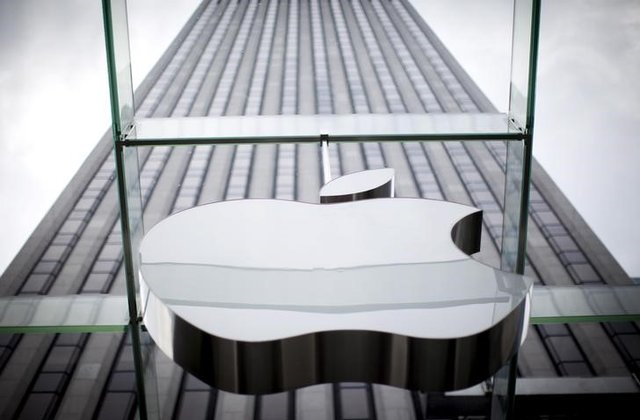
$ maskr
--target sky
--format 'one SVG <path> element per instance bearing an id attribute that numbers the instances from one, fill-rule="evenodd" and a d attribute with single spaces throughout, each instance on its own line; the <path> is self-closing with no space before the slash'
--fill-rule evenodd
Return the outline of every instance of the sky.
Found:
<path id="1" fill-rule="evenodd" d="M 102 21 L 101 0 L 0 0 L 0 233 L 0 273 L 5 269 L 99 140 L 110 127 L 109 99 L 105 47 Z M 137 86 L 186 21 L 199 2 L 195 0 L 168 1 L 164 0 L 129 0 L 134 85 Z"/>
<path id="2" fill-rule="evenodd" d="M 542 0 L 533 154 L 631 277 L 640 277 L 640 223 L 637 218 L 640 209 L 640 99 L 640 0 Z M 509 0 L 411 0 L 453 54 L 499 110 L 506 110 L 508 105 L 511 5 Z M 464 13 L 449 13 L 452 1 Z"/>
<path id="3" fill-rule="evenodd" d="M 640 82 L 636 74 L 640 66 L 640 0 L 543 0 L 534 149 L 534 154 L 596 233 L 631 276 L 640 277 L 640 224 L 635 218 L 640 212 L 640 150 L 637 133 L 640 128 Z M 2 0 L 0 4 L 0 190 L 0 273 L 7 266 L 109 126 L 110 122 L 107 79 L 100 0 Z M 508 103 L 511 6 L 509 0 L 411 0 L 471 76 L 500 110 L 506 110 Z M 137 85 L 183 25 L 199 0 L 129 0 L 134 81 Z"/>

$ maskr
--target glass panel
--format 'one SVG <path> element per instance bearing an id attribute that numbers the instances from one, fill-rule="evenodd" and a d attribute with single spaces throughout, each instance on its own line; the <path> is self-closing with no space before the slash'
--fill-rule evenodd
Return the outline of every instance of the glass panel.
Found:
<path id="1" fill-rule="evenodd" d="M 506 271 L 515 272 L 518 267 L 519 252 L 524 253 L 524 250 L 519 250 L 521 235 L 525 234 L 521 230 L 521 222 L 523 191 L 523 178 L 522 180 L 523 166 L 524 142 L 507 142 L 507 153 L 505 183 L 503 225 L 503 231 L 501 251 L 501 268 Z"/>
<path id="2" fill-rule="evenodd" d="M 126 296 L 94 295 L 71 295 L 67 296 L 49 296 L 9 297 L 0 299 L 0 328 L 3 333 L 36 332 L 102 332 L 123 331 L 128 323 Z M 531 324 L 598 322 L 633 320 L 640 321 L 640 289 L 636 286 L 550 286 L 535 286 L 533 290 L 531 317 Z"/>
<path id="3" fill-rule="evenodd" d="M 128 323 L 127 301 L 125 296 L 93 295 L 70 295 L 68 296 L 55 296 L 8 297 L 0 299 L 0 332 L 5 333 L 54 332 L 121 332 L 125 330 Z"/>
<path id="4" fill-rule="evenodd" d="M 491 420 L 498 420 L 511 418 L 513 411 L 517 370 L 517 353 L 493 376 L 493 390 L 491 400 Z"/>
<path id="5" fill-rule="evenodd" d="M 533 111 L 532 107 L 534 80 L 531 73 L 535 74 L 536 49 L 532 43 L 532 34 L 534 35 L 533 42 L 537 45 L 537 34 L 539 27 L 539 0 L 516 0 L 514 4 L 512 62 L 510 96 L 510 116 L 522 130 L 532 128 L 528 127 Z"/>
<path id="6" fill-rule="evenodd" d="M 181 375 L 181 369 L 158 348 L 153 340 L 147 332 L 143 330 L 141 334 L 141 353 L 144 364 L 144 375 L 145 391 L 147 402 L 148 417 L 151 419 L 171 419 L 175 405 L 177 381 Z"/>
<path id="7" fill-rule="evenodd" d="M 117 144 L 115 153 L 120 201 L 121 224 L 127 291 L 129 295 L 129 301 L 131 317 L 136 318 L 140 306 L 139 287 L 137 279 L 139 260 L 137 250 L 144 232 L 142 199 L 141 192 L 141 182 L 138 149 L 123 147 Z"/>
<path id="8" fill-rule="evenodd" d="M 141 119 L 137 121 L 135 131 L 129 139 L 136 143 L 148 143 L 155 140 L 159 143 L 186 143 L 206 140 L 211 143 L 226 143 L 249 142 L 257 143 L 274 142 L 318 142 L 321 134 L 328 134 L 330 141 L 398 140 L 471 139 L 491 139 L 520 138 L 521 134 L 509 131 L 508 117 L 504 114 L 445 113 L 447 114 L 395 114 L 377 115 L 371 114 L 319 115 L 228 116 L 215 118 L 201 117 Z"/>
<path id="9" fill-rule="evenodd" d="M 143 212 L 141 182 L 139 158 L 139 154 L 137 148 L 125 147 L 123 149 L 125 170 L 125 180 L 126 184 L 129 225 L 131 241 L 133 250 L 137 250 L 144 233 Z M 135 268 L 139 267 L 139 257 L 135 251 L 132 256 Z"/>
<path id="10" fill-rule="evenodd" d="M 104 25 L 108 64 L 114 134 L 118 137 L 133 123 L 134 109 L 130 53 L 129 46 L 129 31 L 128 26 L 126 0 L 103 0 L 103 9 Z"/>
<path id="11" fill-rule="evenodd" d="M 532 39 L 537 41 L 538 20 L 533 18 L 538 11 L 533 9 L 538 5 L 538 0 L 514 0 L 511 81 L 509 107 L 509 117 L 514 124 L 516 131 L 527 132 L 529 137 L 520 142 L 508 142 L 507 150 L 503 216 L 503 233 L 501 253 L 501 269 L 524 273 L 527 222 L 528 220 L 528 201 L 531 160 L 531 129 L 529 125 L 533 119 L 533 105 L 534 85 L 531 80 L 535 75 L 535 56 L 531 55 Z M 517 353 L 508 365 L 502 368 L 494 378 L 494 390 L 492 394 L 492 419 L 513 418 L 513 406 L 517 369 Z"/>
<path id="12" fill-rule="evenodd" d="M 139 396 L 144 396 L 138 402 L 138 408 L 141 419 L 160 419 L 160 405 L 158 397 L 158 373 L 163 372 L 158 370 L 155 359 L 155 353 L 156 347 L 148 335 L 139 324 L 130 329 L 131 347 L 132 354 L 135 367 L 136 383 Z"/>
<path id="13" fill-rule="evenodd" d="M 535 324 L 553 323 L 618 321 L 629 320 L 640 321 L 640 289 L 636 286 L 588 286 L 584 286 L 551 287 L 535 286 L 533 292 L 531 322 Z"/>

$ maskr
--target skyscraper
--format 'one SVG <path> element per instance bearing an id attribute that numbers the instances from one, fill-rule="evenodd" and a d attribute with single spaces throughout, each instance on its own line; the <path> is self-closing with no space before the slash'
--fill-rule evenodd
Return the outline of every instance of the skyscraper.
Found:
<path id="1" fill-rule="evenodd" d="M 136 92 L 138 116 L 170 117 L 218 115 L 492 112 L 494 108 L 407 1 L 204 1 Z M 130 418 L 137 407 L 130 341 L 122 334 L 1 335 L 0 410 L 5 418 Z M 0 280 L 2 294 L 124 293 L 121 241 L 110 136 L 106 135 Z M 148 226 L 179 210 L 206 202 L 251 197 L 270 197 L 315 202 L 322 179 L 317 145 L 227 145 L 142 149 L 140 158 L 145 220 Z M 478 259 L 497 266 L 502 224 L 501 200 L 504 180 L 505 145 L 501 142 L 344 144 L 330 146 L 333 175 L 386 166 L 395 168 L 397 196 L 436 198 L 471 204 L 484 210 L 483 247 Z M 158 373 L 163 413 L 176 418 L 232 417 L 281 418 L 417 418 L 422 410 L 444 409 L 443 417 L 476 413 L 468 404 L 448 403 L 456 397 L 427 396 L 370 384 L 322 385 L 276 395 L 240 396 L 211 389 L 167 361 Z M 589 383 L 624 392 L 635 389 L 630 375 L 637 372 L 640 353 L 636 323 L 612 323 L 532 326 L 518 364 L 522 378 L 577 378 L 574 383 Z M 541 168 L 535 166 L 531 197 L 527 273 L 542 284 L 627 284 L 629 279 Z M 530 380 L 528 392 L 546 395 Z M 572 382 L 555 380 L 569 388 Z"/>

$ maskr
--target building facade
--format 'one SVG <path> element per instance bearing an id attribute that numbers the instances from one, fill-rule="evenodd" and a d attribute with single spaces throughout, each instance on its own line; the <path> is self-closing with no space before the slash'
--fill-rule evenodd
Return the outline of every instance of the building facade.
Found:
<path id="1" fill-rule="evenodd" d="M 492 105 L 407 0 L 310 0 L 203 1 L 136 92 L 138 117 L 172 117 L 277 114 L 435 113 L 496 112 Z M 138 400 L 130 339 L 124 334 L 0 334 L 0 418 L 112 419 L 134 418 Z M 1 295 L 126 294 L 111 134 L 106 134 L 0 280 Z M 140 165 L 146 228 L 175 212 L 206 202 L 244 198 L 271 198 L 317 202 L 322 179 L 320 148 L 314 144 L 141 147 Z M 218 391 L 182 371 L 158 351 L 157 390 L 163 417 L 181 419 L 211 418 L 224 419 L 407 419 L 482 416 L 487 410 L 486 384 L 459 395 L 425 395 L 373 384 L 348 383 L 320 385 L 274 395 L 246 396 Z M 522 417 L 587 415 L 587 411 L 602 402 L 637 403 L 640 336 L 636 322 L 532 325 L 519 357 L 519 399 Z M 442 199 L 473 205 L 484 210 L 482 250 L 474 257 L 490 265 L 499 266 L 506 145 L 499 141 L 466 143 L 457 142 L 340 144 L 329 146 L 332 175 L 384 167 L 396 169 L 396 196 Z M 631 284 L 629 278 L 540 166 L 534 163 L 525 272 L 541 285 Z"/>

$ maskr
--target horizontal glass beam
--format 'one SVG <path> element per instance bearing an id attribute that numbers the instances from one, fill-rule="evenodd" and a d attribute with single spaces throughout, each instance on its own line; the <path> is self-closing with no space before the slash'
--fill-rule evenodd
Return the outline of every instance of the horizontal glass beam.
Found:
<path id="1" fill-rule="evenodd" d="M 0 333 L 122 332 L 126 330 L 129 322 L 127 298 L 121 295 L 69 295 L 64 296 L 0 297 Z M 640 321 L 640 286 L 607 286 L 534 286 L 530 324 L 597 322 Z"/>
<path id="2" fill-rule="evenodd" d="M 10 297 L 0 298 L 0 333 L 52 333 L 75 332 L 122 332 L 126 330 L 129 320 L 127 301 L 127 296 L 95 295 L 69 295 L 67 296 L 54 296 Z"/>
<path id="3" fill-rule="evenodd" d="M 615 286 L 597 285 L 595 286 L 568 286 L 564 287 L 554 286 L 534 286 L 532 299 L 531 324 L 592 322 L 625 321 L 640 321 L 640 286 Z"/>
<path id="4" fill-rule="evenodd" d="M 461 140 L 522 140 L 525 135 L 512 127 L 506 114 L 494 113 L 434 113 L 432 114 L 356 114 L 334 115 L 284 115 L 161 118 L 137 119 L 133 129 L 122 141 L 128 146 L 208 144 L 268 143 L 294 143 L 317 142 L 322 138 L 334 142 Z"/>

